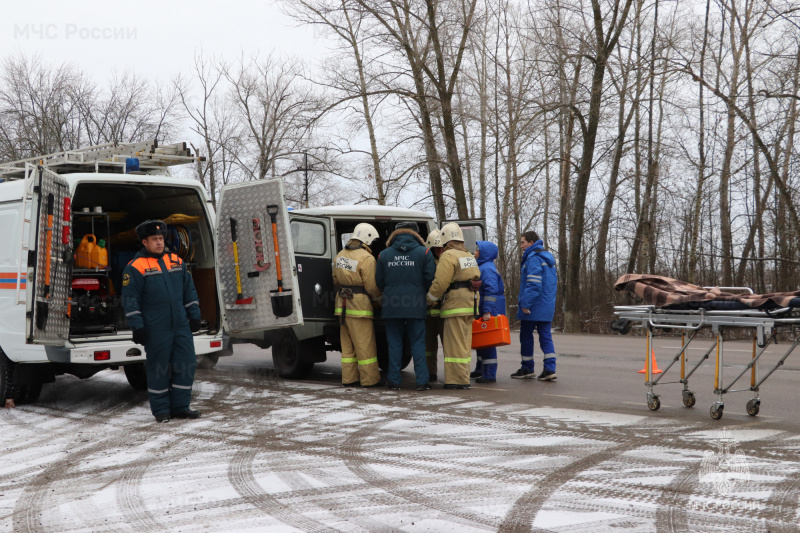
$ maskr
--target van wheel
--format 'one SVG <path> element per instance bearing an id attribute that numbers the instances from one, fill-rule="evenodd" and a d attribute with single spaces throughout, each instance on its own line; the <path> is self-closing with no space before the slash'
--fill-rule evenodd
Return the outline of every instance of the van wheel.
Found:
<path id="1" fill-rule="evenodd" d="M 15 403 L 20 401 L 23 391 L 23 387 L 12 385 L 14 371 L 16 364 L 9 359 L 1 349 L 0 351 L 0 397 L 1 395 L 0 402 L 5 403 L 5 399 L 14 399 Z"/>
<path id="2" fill-rule="evenodd" d="M 324 340 L 321 338 L 314 338 L 303 341 L 298 341 L 293 331 L 289 330 L 278 333 L 272 346 L 273 361 L 278 370 L 281 377 L 291 379 L 305 379 L 310 373 L 314 364 L 313 360 L 309 361 L 309 352 L 314 349 L 316 341 L 321 342 L 324 350 Z"/>
<path id="3" fill-rule="evenodd" d="M 129 383 L 135 390 L 142 391 L 147 390 L 147 383 L 145 367 L 144 363 L 140 363 L 136 364 L 124 365 L 124 372 Z"/>
<path id="4" fill-rule="evenodd" d="M 229 347 L 218 351 L 197 356 L 197 368 L 202 369 L 213 369 L 218 362 L 220 357 L 233 356 L 233 349 L 231 344 Z"/>
<path id="5" fill-rule="evenodd" d="M 18 398 L 15 398 L 15 401 L 18 405 L 23 404 L 33 404 L 38 400 L 42 390 L 43 385 L 40 381 L 32 384 L 30 382 L 21 388 L 21 392 Z"/>
<path id="6" fill-rule="evenodd" d="M 214 352 L 212 353 L 204 354 L 197 357 L 197 368 L 200 369 L 209 370 L 214 368 L 218 362 L 221 352 Z"/>

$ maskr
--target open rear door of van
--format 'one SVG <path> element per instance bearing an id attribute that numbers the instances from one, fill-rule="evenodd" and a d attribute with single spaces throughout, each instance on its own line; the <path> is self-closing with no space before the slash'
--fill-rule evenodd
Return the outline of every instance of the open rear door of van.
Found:
<path id="1" fill-rule="evenodd" d="M 486 240 L 487 231 L 486 230 L 486 223 L 485 219 L 472 219 L 470 220 L 448 220 L 443 223 L 442 227 L 448 223 L 456 223 L 461 227 L 464 237 L 464 241 L 465 247 L 473 254 L 477 249 L 476 242 L 480 240 Z"/>
<path id="2" fill-rule="evenodd" d="M 216 276 L 224 327 L 229 334 L 281 328 L 302 324 L 303 317 L 293 248 L 282 180 L 274 179 L 223 186 L 217 211 L 216 234 Z"/>
<path id="3" fill-rule="evenodd" d="M 27 271 L 28 279 L 26 294 L 27 311 L 26 315 L 27 343 L 54 345 L 62 345 L 69 339 L 70 317 L 69 296 L 72 274 L 71 200 L 68 182 L 55 173 L 40 166 L 29 179 L 33 180 L 31 201 L 30 236 L 28 247 Z"/>

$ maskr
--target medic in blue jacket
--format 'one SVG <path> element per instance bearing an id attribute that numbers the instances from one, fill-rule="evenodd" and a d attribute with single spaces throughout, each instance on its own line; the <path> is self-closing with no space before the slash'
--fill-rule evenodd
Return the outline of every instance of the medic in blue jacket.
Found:
<path id="1" fill-rule="evenodd" d="M 166 224 L 159 220 L 147 220 L 135 229 L 144 246 L 123 271 L 122 301 L 128 323 L 133 331 L 133 342 L 144 346 L 146 357 L 145 367 L 151 411 L 158 422 L 169 422 L 170 418 L 199 418 L 200 412 L 189 409 L 196 362 L 196 357 L 192 333 L 200 329 L 201 319 L 198 297 L 191 276 L 181 258 L 174 254 L 165 252 L 164 237 L 166 233 Z"/>
<path id="2" fill-rule="evenodd" d="M 482 284 L 480 290 L 480 302 L 479 311 L 483 318 L 488 320 L 491 316 L 506 315 L 506 304 L 504 294 L 504 284 L 494 262 L 498 255 L 498 248 L 494 243 L 487 241 L 477 241 L 476 259 L 480 270 L 480 277 Z M 477 349 L 477 362 L 476 369 L 471 375 L 479 383 L 496 383 L 497 359 L 497 348 L 491 348 Z"/>
<path id="3" fill-rule="evenodd" d="M 510 376 L 514 379 L 532 379 L 536 377 L 534 370 L 534 348 L 533 331 L 538 331 L 539 343 L 543 353 L 543 371 L 538 377 L 538 381 L 552 381 L 556 379 L 556 356 L 551 333 L 551 324 L 554 316 L 557 287 L 557 270 L 553 255 L 544 249 L 543 243 L 535 231 L 527 231 L 520 237 L 520 246 L 523 251 L 521 266 L 520 286 L 517 317 L 520 321 L 521 368 Z"/>

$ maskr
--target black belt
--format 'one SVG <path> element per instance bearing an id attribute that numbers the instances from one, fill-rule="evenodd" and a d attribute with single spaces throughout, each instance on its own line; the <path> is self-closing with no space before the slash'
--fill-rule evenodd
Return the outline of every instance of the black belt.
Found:
<path id="1" fill-rule="evenodd" d="M 341 285 L 340 287 L 339 294 L 344 298 L 351 299 L 353 294 L 368 294 L 366 290 L 363 286 L 349 285 Z"/>
<path id="2" fill-rule="evenodd" d="M 347 300 L 352 299 L 354 294 L 362 294 L 369 295 L 363 286 L 347 285 L 341 285 L 339 290 L 339 294 L 342 298 L 342 313 L 340 317 L 340 324 L 344 324 L 346 316 L 347 308 Z"/>
<path id="3" fill-rule="evenodd" d="M 458 281 L 450 283 L 449 287 L 445 292 L 446 296 L 451 290 L 466 288 L 473 292 L 473 314 L 475 318 L 478 318 L 478 292 L 481 285 L 481 280 L 467 280 L 465 281 Z"/>

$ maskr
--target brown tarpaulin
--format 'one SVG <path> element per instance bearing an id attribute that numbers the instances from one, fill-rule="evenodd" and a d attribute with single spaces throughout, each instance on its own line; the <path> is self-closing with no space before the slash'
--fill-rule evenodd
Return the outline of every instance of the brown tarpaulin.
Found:
<path id="1" fill-rule="evenodd" d="M 736 294 L 722 291 L 718 288 L 705 288 L 668 277 L 645 274 L 627 274 L 620 277 L 615 284 L 615 290 L 632 292 L 648 305 L 654 305 L 661 308 L 678 307 L 684 307 L 688 304 L 713 301 L 722 302 L 737 302 L 748 308 L 759 309 L 771 309 L 792 306 L 791 301 L 796 298 L 800 297 L 800 291 L 762 294 Z"/>

